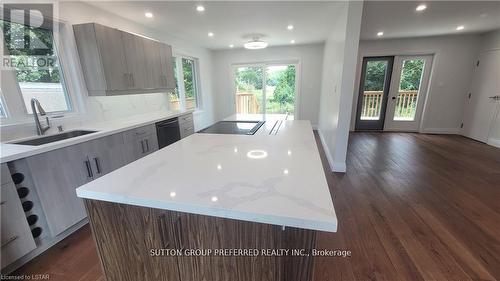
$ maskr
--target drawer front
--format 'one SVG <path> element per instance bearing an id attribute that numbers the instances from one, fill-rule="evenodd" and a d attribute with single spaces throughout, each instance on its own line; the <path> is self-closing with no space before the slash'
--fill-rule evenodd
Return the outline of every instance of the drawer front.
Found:
<path id="1" fill-rule="evenodd" d="M 178 117 L 179 121 L 179 123 L 193 123 L 193 115 L 191 114 L 185 114 L 187 115 L 183 115 Z"/>
<path id="2" fill-rule="evenodd" d="M 192 134 L 194 134 L 194 127 L 193 123 L 182 123 L 184 124 L 180 124 L 180 131 L 181 139 L 186 137 Z"/>
<path id="3" fill-rule="evenodd" d="M 156 128 L 154 124 L 150 124 L 152 125 L 149 125 L 126 131 L 124 136 L 125 138 L 125 142 L 131 142 L 135 140 L 145 138 L 149 135 L 153 134 L 156 135 Z"/>
<path id="4" fill-rule="evenodd" d="M 36 248 L 36 245 L 32 235 L 19 199 L 16 188 L 13 184 L 5 184 L 1 186 L 1 257 L 2 255 L 1 264 L 2 268 L 28 253 Z"/>

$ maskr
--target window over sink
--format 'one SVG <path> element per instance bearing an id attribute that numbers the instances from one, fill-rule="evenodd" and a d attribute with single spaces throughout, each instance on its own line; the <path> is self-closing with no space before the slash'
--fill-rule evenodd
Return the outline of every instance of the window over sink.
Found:
<path id="1" fill-rule="evenodd" d="M 32 98 L 38 99 L 47 113 L 55 113 L 72 111 L 72 105 L 64 83 L 64 76 L 59 62 L 57 48 L 54 38 L 54 31 L 50 29 L 45 29 L 39 27 L 35 28 L 15 22 L 3 21 L 0 21 L 3 33 L 3 43 L 8 52 L 11 63 L 11 68 L 17 88 L 17 94 L 21 95 L 23 105 L 25 110 L 24 114 L 33 114 L 30 103 Z M 2 105 L 1 112 L 2 116 L 5 116 L 5 111 Z M 20 38 L 25 40 L 25 42 L 20 42 Z"/>

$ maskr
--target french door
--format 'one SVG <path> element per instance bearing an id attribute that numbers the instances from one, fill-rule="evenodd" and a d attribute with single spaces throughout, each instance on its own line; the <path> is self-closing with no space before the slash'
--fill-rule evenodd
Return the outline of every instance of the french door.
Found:
<path id="1" fill-rule="evenodd" d="M 423 56 L 368 57 L 363 59 L 363 63 L 355 126 L 356 130 L 375 130 L 398 131 L 418 131 L 422 114 L 429 81 L 432 62 L 432 56 Z"/>
<path id="2" fill-rule="evenodd" d="M 243 65 L 234 67 L 235 105 L 235 110 L 237 114 L 273 114 L 282 115 L 288 119 L 294 119 L 297 105 L 296 92 L 297 64 L 257 64 L 255 65 Z"/>
<path id="3" fill-rule="evenodd" d="M 431 69 L 432 60 L 432 56 L 397 56 L 395 59 L 391 85 L 389 95 L 387 110 L 385 120 L 384 130 L 391 131 L 419 131 L 420 123 L 424 105 L 425 97 L 427 92 Z"/>
<path id="4" fill-rule="evenodd" d="M 390 56 L 386 57 L 367 57 L 363 58 L 362 70 L 360 88 L 357 107 L 355 130 L 383 130 L 384 126 L 385 114 L 391 79 L 394 57 Z"/>

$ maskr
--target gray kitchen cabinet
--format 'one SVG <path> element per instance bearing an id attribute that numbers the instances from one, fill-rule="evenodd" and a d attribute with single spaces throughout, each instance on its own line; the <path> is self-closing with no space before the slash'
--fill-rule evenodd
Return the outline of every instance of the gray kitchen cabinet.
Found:
<path id="1" fill-rule="evenodd" d="M 73 25 L 78 53 L 89 95 L 117 95 L 147 93 L 172 90 L 175 86 L 171 46 L 143 37 L 94 23 Z"/>
<path id="2" fill-rule="evenodd" d="M 129 89 L 135 89 L 133 90 L 142 89 L 153 88 L 157 85 L 148 85 L 146 79 L 146 64 L 147 62 L 145 58 L 144 47 L 143 40 L 148 40 L 142 37 L 125 32 L 119 31 L 122 35 L 122 41 L 127 68 L 128 73 L 130 81 Z"/>
<path id="3" fill-rule="evenodd" d="M 36 244 L 33 237 L 25 216 L 23 209 L 14 184 L 10 179 L 10 175 L 9 173 L 6 179 L 2 179 L 0 205 L 1 223 L 1 267 L 3 268 L 36 248 Z M 8 171 L 7 165 L 2 163 L 2 171 Z M 2 176 L 7 175 L 2 172 Z"/>
<path id="4" fill-rule="evenodd" d="M 90 95 L 105 95 L 111 91 L 121 91 L 129 89 L 130 81 L 122 41 L 122 34 L 115 29 L 93 23 L 89 24 L 73 25 L 79 57 L 88 91 Z"/>
<path id="5" fill-rule="evenodd" d="M 156 41 L 150 40 L 143 38 L 144 50 L 145 54 L 158 54 L 158 56 L 148 55 L 145 56 L 146 64 L 146 79 L 148 87 L 159 88 L 164 87 L 166 83 L 165 80 L 161 60 L 159 59 L 161 43 Z"/>
<path id="6" fill-rule="evenodd" d="M 172 54 L 172 50 L 171 46 L 158 42 L 158 48 L 161 66 L 161 72 L 160 70 L 161 79 L 161 83 L 162 87 L 169 89 L 173 89 L 176 87 L 175 80 L 174 69 L 173 67 L 175 62 Z"/>
<path id="7" fill-rule="evenodd" d="M 110 172 L 126 164 L 126 159 L 123 152 L 123 137 L 121 133 L 100 138 L 87 142 L 51 151 L 26 158 L 34 184 L 40 200 L 52 236 L 56 236 L 86 217 L 86 212 L 82 200 L 76 196 L 76 188 L 86 183 Z"/>
<path id="8" fill-rule="evenodd" d="M 194 127 L 193 116 L 190 112 L 190 114 L 183 115 L 178 118 L 179 122 L 179 127 L 181 139 L 193 134 L 194 134 Z"/>
<path id="9" fill-rule="evenodd" d="M 125 154 L 127 158 L 127 163 L 132 162 L 145 156 L 153 152 L 158 150 L 158 144 L 155 124 L 145 126 L 131 130 L 124 133 L 125 149 Z"/>
<path id="10" fill-rule="evenodd" d="M 36 155 L 26 158 L 33 181 L 37 192 L 52 236 L 56 236 L 73 225 L 82 220 L 86 217 L 84 205 L 82 200 L 76 196 L 76 188 L 92 180 L 91 166 L 87 154 L 88 149 L 86 143 L 82 143 Z"/>

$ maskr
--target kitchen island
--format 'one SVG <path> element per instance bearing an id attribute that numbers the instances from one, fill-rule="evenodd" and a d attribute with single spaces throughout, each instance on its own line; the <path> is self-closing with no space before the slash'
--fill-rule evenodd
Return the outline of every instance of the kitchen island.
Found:
<path id="1" fill-rule="evenodd" d="M 315 247 L 316 231 L 337 231 L 337 220 L 310 123 L 306 121 L 269 121 L 254 135 L 195 134 L 78 188 L 77 195 L 84 199 L 106 280 L 309 280 L 312 274 L 313 258 L 308 252 Z"/>

